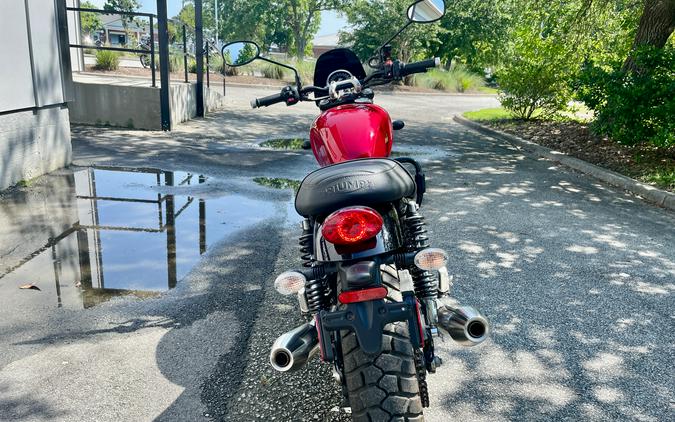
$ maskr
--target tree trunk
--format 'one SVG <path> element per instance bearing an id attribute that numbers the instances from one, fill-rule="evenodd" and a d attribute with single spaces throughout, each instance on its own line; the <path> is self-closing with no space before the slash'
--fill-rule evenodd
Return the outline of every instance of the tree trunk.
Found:
<path id="1" fill-rule="evenodd" d="M 641 46 L 652 46 L 663 49 L 668 39 L 675 29 L 675 0 L 645 0 L 643 12 L 639 24 L 632 47 L 632 51 Z M 623 65 L 623 70 L 633 71 L 637 71 L 632 55 L 629 55 Z"/>

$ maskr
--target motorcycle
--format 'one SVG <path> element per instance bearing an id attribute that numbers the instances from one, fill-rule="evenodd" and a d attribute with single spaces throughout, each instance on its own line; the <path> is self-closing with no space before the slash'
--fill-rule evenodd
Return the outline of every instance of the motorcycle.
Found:
<path id="1" fill-rule="evenodd" d="M 137 46 L 138 49 L 147 51 L 150 53 L 151 51 L 151 37 L 148 35 L 143 35 L 139 40 Z M 140 53 L 139 58 L 140 62 L 143 68 L 147 68 L 151 67 L 151 61 L 150 54 L 141 54 Z M 159 66 L 156 63 L 155 67 Z"/>
<path id="2" fill-rule="evenodd" d="M 390 158 L 394 131 L 403 128 L 404 122 L 392 121 L 386 110 L 373 103 L 374 88 L 438 66 L 439 58 L 406 64 L 392 58 L 390 42 L 411 24 L 435 22 L 445 15 L 445 3 L 441 0 L 421 0 L 411 5 L 407 11 L 408 22 L 375 52 L 367 64 L 374 70 L 368 75 L 354 52 L 346 48 L 333 49 L 317 58 L 313 86 L 303 86 L 296 69 L 261 55 L 258 45 L 250 41 L 236 41 L 224 45 L 220 53 L 228 66 L 241 66 L 258 59 L 285 67 L 295 72 L 295 84 L 284 87 L 278 94 L 251 100 L 253 109 L 281 103 L 291 106 L 303 101 L 314 101 L 321 112 L 310 128 L 309 146 L 321 167 L 305 177 L 296 193 L 295 209 L 304 218 L 299 241 L 303 267 L 280 274 L 273 283 L 280 294 L 297 296 L 299 309 L 307 322 L 280 336 L 271 347 L 270 362 L 275 370 L 284 372 L 300 370 L 316 353 L 324 363 L 332 364 L 334 378 L 342 387 L 345 400 L 343 407 L 355 421 L 423 420 L 423 407 L 429 407 L 426 373 L 434 373 L 442 361 L 434 352 L 434 343 L 444 332 L 461 345 L 472 346 L 482 343 L 489 335 L 488 319 L 473 307 L 459 305 L 449 297 L 451 281 L 446 265 L 448 257 L 445 251 L 430 246 L 424 219 L 419 212 L 425 191 L 425 177 L 420 163 L 409 157 Z"/>

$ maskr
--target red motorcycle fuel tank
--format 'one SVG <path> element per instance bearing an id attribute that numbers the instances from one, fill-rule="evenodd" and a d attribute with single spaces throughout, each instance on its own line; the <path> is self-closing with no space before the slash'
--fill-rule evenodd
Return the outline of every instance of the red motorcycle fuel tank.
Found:
<path id="1" fill-rule="evenodd" d="M 310 139 L 313 152 L 321 167 L 349 160 L 363 158 L 389 157 L 392 147 L 393 139 L 392 124 L 389 114 L 383 108 L 373 104 L 347 104 L 332 108 L 323 112 L 315 121 L 310 131 Z"/>

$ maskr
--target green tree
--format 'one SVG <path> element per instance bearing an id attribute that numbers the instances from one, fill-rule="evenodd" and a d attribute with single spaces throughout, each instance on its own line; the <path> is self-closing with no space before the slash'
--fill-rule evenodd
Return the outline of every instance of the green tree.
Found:
<path id="1" fill-rule="evenodd" d="M 284 0 L 285 6 L 288 16 L 287 22 L 290 24 L 290 49 L 298 58 L 302 60 L 306 54 L 311 52 L 311 41 L 319 28 L 321 16 L 321 11 L 332 10 L 339 9 L 347 3 L 341 0 Z"/>
<path id="2" fill-rule="evenodd" d="M 246 43 L 241 50 L 237 53 L 237 57 L 234 64 L 241 64 L 246 63 L 252 60 L 257 54 L 255 47 L 250 43 Z"/>
<path id="3" fill-rule="evenodd" d="M 639 23 L 632 45 L 632 51 L 638 50 L 642 47 L 653 47 L 659 49 L 663 48 L 675 29 L 675 0 L 645 0 L 644 5 Z M 639 70 L 632 54 L 626 58 L 623 66 L 624 70 Z"/>
<path id="4" fill-rule="evenodd" d="M 443 29 L 443 33 L 438 42 L 432 48 L 432 52 L 449 64 L 454 60 L 466 63 L 472 70 L 481 72 L 487 68 L 496 66 L 503 60 L 504 52 L 504 45 L 506 44 L 510 26 L 514 19 L 515 12 L 511 1 L 499 0 L 455 0 L 446 2 L 446 14 L 440 23 Z"/>
<path id="5" fill-rule="evenodd" d="M 94 33 L 103 27 L 102 22 L 98 13 L 90 12 L 80 12 L 80 16 L 81 28 L 85 33 L 90 35 Z M 97 9 L 96 5 L 88 1 L 85 1 L 81 3 L 80 7 L 84 8 Z"/>
<path id="6" fill-rule="evenodd" d="M 412 0 L 391 0 L 383 3 L 377 0 L 356 0 L 351 3 L 349 7 L 344 9 L 349 23 L 352 28 L 352 32 L 341 32 L 340 37 L 341 42 L 351 44 L 354 51 L 361 60 L 365 61 L 372 56 L 375 50 L 379 47 L 407 22 L 407 10 Z M 400 60 L 407 62 L 415 58 L 421 58 L 427 56 L 431 46 L 438 46 L 442 41 L 441 35 L 445 32 L 437 22 L 430 24 L 413 24 L 391 42 L 393 55 Z"/>
<path id="7" fill-rule="evenodd" d="M 141 6 L 138 0 L 107 0 L 103 7 L 105 10 L 109 10 L 127 12 L 134 12 L 138 10 Z M 129 15 L 121 15 L 121 21 L 126 35 L 126 39 L 129 39 L 129 34 L 128 27 L 130 23 L 134 21 L 134 17 Z"/>

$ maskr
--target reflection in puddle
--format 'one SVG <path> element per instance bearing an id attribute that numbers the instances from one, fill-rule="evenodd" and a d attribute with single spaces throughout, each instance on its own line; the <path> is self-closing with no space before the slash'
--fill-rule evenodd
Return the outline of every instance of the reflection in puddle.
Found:
<path id="1" fill-rule="evenodd" d="M 256 183 L 262 186 L 278 189 L 292 189 L 296 191 L 300 188 L 301 181 L 292 179 L 284 178 L 275 178 L 261 177 L 257 177 L 252 180 Z"/>
<path id="2" fill-rule="evenodd" d="M 293 149 L 300 150 L 305 142 L 308 141 L 302 138 L 286 138 L 284 139 L 273 139 L 265 141 L 259 144 L 262 147 L 272 148 L 279 149 Z"/>
<path id="3" fill-rule="evenodd" d="M 62 232 L 34 240 L 35 246 L 29 246 L 18 260 L 8 267 L 0 267 L 0 306 L 21 306 L 25 308 L 38 305 L 74 308 L 88 308 L 115 296 L 124 295 L 151 297 L 176 286 L 177 281 L 184 277 L 211 245 L 238 230 L 272 216 L 274 211 L 273 204 L 235 195 L 204 199 L 188 195 L 191 186 L 205 183 L 206 177 L 182 172 L 167 172 L 150 169 L 132 172 L 113 168 L 86 168 L 67 176 L 66 191 L 63 198 L 55 198 Z M 0 204 L 18 216 L 25 209 L 33 206 L 29 202 Z M 185 187 L 186 194 L 166 194 L 160 192 L 164 186 Z M 11 221 L 15 242 L 28 229 Z M 6 249 L 11 252 L 18 247 L 0 243 L 0 257 Z M 27 283 L 39 287 L 40 291 L 18 289 Z M 172 192 L 181 192 L 181 189 L 172 188 Z M 12 241 L 6 237 L 1 243 Z M 45 221 L 53 217 L 44 216 Z M 43 214 L 50 214 L 46 208 Z"/>

